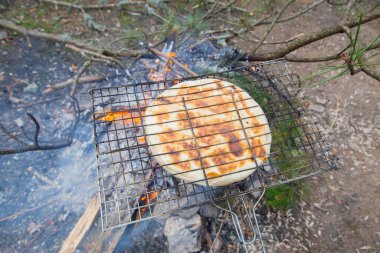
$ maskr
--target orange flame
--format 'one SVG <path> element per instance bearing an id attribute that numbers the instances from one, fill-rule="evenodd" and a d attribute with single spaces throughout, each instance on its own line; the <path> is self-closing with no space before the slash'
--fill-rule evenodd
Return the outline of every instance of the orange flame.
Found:
<path id="1" fill-rule="evenodd" d="M 166 62 L 164 63 L 157 59 L 155 61 L 155 66 L 152 68 L 148 62 L 145 64 L 148 69 L 149 67 L 149 75 L 148 73 L 149 78 L 153 81 L 159 81 L 164 79 L 166 74 L 171 72 L 172 71 L 173 61 L 174 60 L 170 59 Z M 166 55 L 171 58 L 172 58 L 176 57 L 176 53 L 174 52 L 170 52 Z"/>

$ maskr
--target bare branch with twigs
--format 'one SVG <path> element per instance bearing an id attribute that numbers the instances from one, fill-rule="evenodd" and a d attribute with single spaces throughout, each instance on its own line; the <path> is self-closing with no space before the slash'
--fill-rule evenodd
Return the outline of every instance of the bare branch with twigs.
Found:
<path id="1" fill-rule="evenodd" d="M 326 28 L 320 30 L 314 33 L 301 37 L 278 49 L 268 52 L 264 53 L 252 54 L 242 54 L 241 59 L 245 59 L 251 61 L 263 61 L 276 59 L 284 57 L 288 54 L 300 48 L 312 43 L 323 39 L 339 33 L 344 33 L 345 31 L 340 24 L 336 24 L 336 25 Z M 375 13 L 371 14 L 364 17 L 360 20 L 359 19 L 351 21 L 344 22 L 344 25 L 350 28 L 356 27 L 358 26 L 380 18 L 380 11 Z"/>
<path id="2" fill-rule="evenodd" d="M 72 127 L 67 138 L 66 139 L 56 143 L 45 143 L 41 144 L 39 141 L 40 125 L 35 117 L 31 113 L 27 113 L 28 116 L 34 124 L 35 127 L 34 136 L 32 140 L 33 144 L 29 144 L 23 141 L 22 142 L 18 141 L 20 143 L 25 145 L 20 148 L 8 149 L 4 150 L 0 150 L 0 155 L 3 155 L 21 153 L 31 151 L 46 150 L 50 150 L 63 148 L 71 145 L 73 141 L 73 135 L 79 122 L 79 107 L 77 99 L 71 96 L 73 102 L 74 114 L 75 119 Z M 14 139 L 14 135 L 9 131 L 0 123 L 0 130 L 4 132 L 8 137 Z"/>

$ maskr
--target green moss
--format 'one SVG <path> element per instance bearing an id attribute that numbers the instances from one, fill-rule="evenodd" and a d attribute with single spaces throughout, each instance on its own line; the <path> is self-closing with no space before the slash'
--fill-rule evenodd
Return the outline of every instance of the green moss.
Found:
<path id="1" fill-rule="evenodd" d="M 288 180 L 299 176 L 305 173 L 305 170 L 309 169 L 310 163 L 306 151 L 300 149 L 302 142 L 301 138 L 305 135 L 303 128 L 299 126 L 298 119 L 288 115 L 283 115 L 275 121 L 270 121 L 272 132 L 271 163 L 275 165 L 283 174 Z M 265 194 L 266 200 L 266 205 L 270 208 L 277 210 L 286 210 L 292 208 L 300 200 L 301 196 L 307 195 L 309 191 L 308 183 L 303 180 L 299 180 L 286 184 L 278 185 L 267 189 Z M 282 110 L 291 110 L 288 104 L 283 103 L 277 104 L 273 101 L 274 97 L 264 85 L 256 81 L 253 83 L 249 76 L 240 74 L 232 76 L 232 81 L 247 92 L 263 109 L 264 113 L 273 117 L 272 107 L 276 106 Z"/>
<path id="2" fill-rule="evenodd" d="M 241 74 L 237 74 L 232 77 L 232 79 L 233 83 L 237 85 L 244 90 L 262 107 L 264 111 L 264 113 L 269 113 L 269 108 L 268 104 L 271 99 L 272 99 L 272 95 L 267 92 L 263 86 L 254 86 L 254 85 L 250 79 L 246 76 Z"/>

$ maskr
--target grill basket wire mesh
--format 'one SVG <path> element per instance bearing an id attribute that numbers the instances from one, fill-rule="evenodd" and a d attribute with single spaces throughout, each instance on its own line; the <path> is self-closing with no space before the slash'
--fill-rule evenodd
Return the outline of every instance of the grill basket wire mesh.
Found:
<path id="1" fill-rule="evenodd" d="M 272 61 L 243 67 L 223 72 L 182 79 L 134 84 L 123 86 L 94 89 L 90 91 L 93 108 L 94 130 L 98 167 L 98 175 L 100 192 L 102 225 L 105 230 L 157 217 L 208 203 L 214 203 L 255 192 L 262 192 L 266 188 L 313 176 L 336 168 L 335 160 L 329 151 L 328 147 L 311 115 L 305 111 L 301 100 L 297 98 L 299 91 L 299 83 L 297 77 L 290 73 L 285 61 Z M 170 87 L 185 80 L 194 80 L 203 78 L 215 78 L 243 85 L 257 93 L 255 99 L 263 109 L 269 125 L 272 136 L 271 151 L 265 164 L 256 168 L 255 172 L 243 181 L 224 186 L 212 187 L 202 186 L 176 179 L 156 163 L 149 151 L 144 130 L 144 112 L 154 98 Z M 234 100 L 239 101 L 234 95 L 230 94 Z"/>

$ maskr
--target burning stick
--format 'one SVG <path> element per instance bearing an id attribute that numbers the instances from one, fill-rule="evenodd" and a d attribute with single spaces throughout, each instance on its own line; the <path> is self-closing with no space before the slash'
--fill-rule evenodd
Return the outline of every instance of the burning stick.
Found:
<path id="1" fill-rule="evenodd" d="M 179 62 L 174 58 L 169 55 L 167 55 L 161 52 L 156 49 L 152 48 L 148 48 L 151 52 L 158 56 L 163 57 L 168 60 L 170 60 L 174 63 L 179 67 L 193 76 L 197 76 L 197 73 L 196 73 L 188 68 L 188 67 L 184 65 Z"/>

